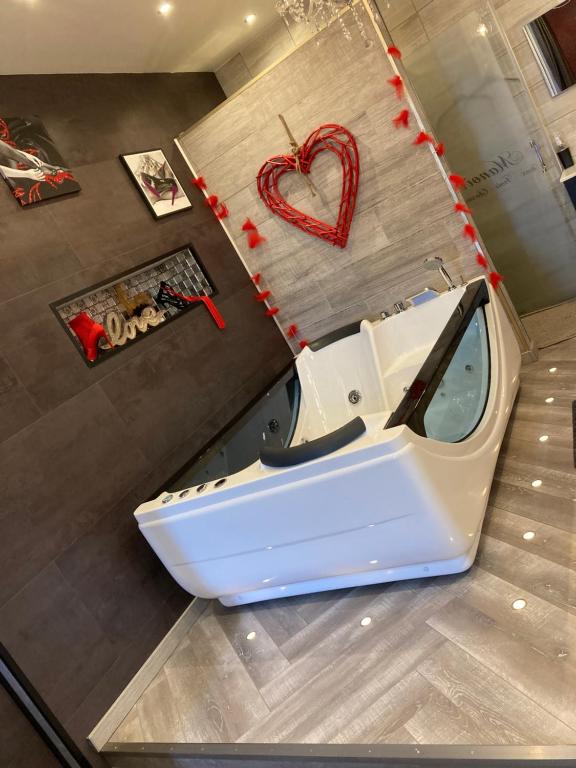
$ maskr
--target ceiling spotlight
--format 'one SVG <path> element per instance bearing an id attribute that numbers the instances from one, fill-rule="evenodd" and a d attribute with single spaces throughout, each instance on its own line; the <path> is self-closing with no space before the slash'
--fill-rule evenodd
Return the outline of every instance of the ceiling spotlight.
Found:
<path id="1" fill-rule="evenodd" d="M 538 479 L 534 480 L 531 484 L 533 488 L 538 488 L 542 486 L 542 480 Z"/>
<path id="2" fill-rule="evenodd" d="M 554 402 L 554 397 L 549 397 L 545 399 L 545 402 L 548 404 L 550 404 Z"/>
<path id="3" fill-rule="evenodd" d="M 368 562 L 372 565 L 378 564 L 379 561 L 376 559 L 375 559 Z"/>
<path id="4" fill-rule="evenodd" d="M 256 15 L 252 13 L 249 13 L 244 19 L 244 23 L 248 25 L 253 25 L 256 20 Z"/>
<path id="5" fill-rule="evenodd" d="M 557 367 L 552 367 L 550 368 L 549 369 L 549 373 L 553 374 L 554 373 L 558 371 Z"/>
<path id="6" fill-rule="evenodd" d="M 368 617 L 364 617 L 360 622 L 363 627 L 369 626 L 370 625 L 372 621 L 371 617 L 367 616 Z"/>
<path id="7" fill-rule="evenodd" d="M 158 8 L 158 13 L 161 15 L 165 16 L 169 15 L 172 10 L 173 10 L 173 6 L 172 3 L 168 2 L 163 2 Z"/>
<path id="8" fill-rule="evenodd" d="M 252 631 L 246 635 L 246 639 L 250 641 L 255 639 L 256 637 L 256 632 Z"/>
<path id="9" fill-rule="evenodd" d="M 549 435 L 545 434 L 544 434 L 539 437 L 539 441 L 543 443 L 548 441 L 549 439 Z"/>
<path id="10" fill-rule="evenodd" d="M 526 531 L 523 535 L 523 539 L 526 540 L 532 540 L 534 539 L 536 534 L 535 533 L 534 531 Z"/>
<path id="11" fill-rule="evenodd" d="M 527 604 L 525 600 L 523 599 L 516 599 L 512 604 L 512 608 L 515 610 L 520 610 L 525 608 Z"/>

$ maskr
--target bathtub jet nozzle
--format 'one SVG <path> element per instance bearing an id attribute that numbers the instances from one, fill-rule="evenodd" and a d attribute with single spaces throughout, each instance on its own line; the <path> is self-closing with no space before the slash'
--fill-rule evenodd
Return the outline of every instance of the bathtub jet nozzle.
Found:
<path id="1" fill-rule="evenodd" d="M 430 271 L 437 269 L 447 285 L 449 290 L 453 290 L 457 287 L 445 267 L 444 268 L 443 259 L 439 256 L 435 256 L 426 258 L 423 263 L 424 268 Z"/>

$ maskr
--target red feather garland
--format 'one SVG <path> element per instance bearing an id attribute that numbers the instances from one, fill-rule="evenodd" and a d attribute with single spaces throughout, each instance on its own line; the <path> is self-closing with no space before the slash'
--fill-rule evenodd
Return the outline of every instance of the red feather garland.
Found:
<path id="1" fill-rule="evenodd" d="M 488 269 L 488 262 L 486 258 L 482 253 L 478 252 L 476 256 L 476 260 L 479 266 L 480 266 L 484 269 Z"/>
<path id="2" fill-rule="evenodd" d="M 477 237 L 475 228 L 470 224 L 466 224 L 463 229 L 463 236 L 469 239 L 473 242 L 475 242 Z"/>
<path id="3" fill-rule="evenodd" d="M 445 147 L 444 143 L 441 142 L 436 145 L 435 150 L 438 157 L 443 157 L 445 154 Z"/>
<path id="4" fill-rule="evenodd" d="M 409 124 L 410 114 L 408 109 L 404 109 L 393 119 L 393 123 L 396 128 L 403 127 L 408 128 Z"/>
<path id="5" fill-rule="evenodd" d="M 219 200 L 217 196 L 215 195 L 211 195 L 206 198 L 205 203 L 207 206 L 213 209 L 218 205 Z"/>
<path id="6" fill-rule="evenodd" d="M 387 53 L 391 56 L 398 59 L 401 59 L 402 57 L 401 51 L 395 46 L 392 45 L 387 48 Z"/>
<path id="7" fill-rule="evenodd" d="M 293 324 L 291 325 L 290 325 L 286 332 L 286 334 L 289 338 L 293 338 L 297 335 L 298 331 L 298 329 L 297 325 Z"/>
<path id="8" fill-rule="evenodd" d="M 280 310 L 279 311 L 279 307 L 271 307 L 266 310 L 265 315 L 268 317 L 272 317 L 277 314 Z"/>
<path id="9" fill-rule="evenodd" d="M 430 135 L 424 131 L 420 131 L 413 143 L 415 145 L 420 145 L 426 143 L 434 143 L 434 138 Z"/>
<path id="10" fill-rule="evenodd" d="M 502 275 L 494 271 L 493 271 L 488 274 L 489 281 L 491 285 L 495 289 L 497 289 L 499 284 L 504 280 Z"/>
<path id="11" fill-rule="evenodd" d="M 469 214 L 473 213 L 472 212 L 472 211 L 469 207 L 462 203 L 456 203 L 454 207 L 454 211 Z"/>
<path id="12" fill-rule="evenodd" d="M 254 295 L 254 299 L 259 302 L 263 302 L 271 296 L 271 292 L 270 290 L 266 290 L 258 293 Z"/>
<path id="13" fill-rule="evenodd" d="M 262 276 L 260 272 L 257 272 L 251 276 L 251 278 L 255 285 L 259 285 L 261 281 Z"/>
<path id="14" fill-rule="evenodd" d="M 242 226 L 242 231 L 247 231 L 256 230 L 257 228 L 249 218 L 247 218 Z"/>
<path id="15" fill-rule="evenodd" d="M 466 179 L 458 174 L 452 174 L 448 177 L 450 181 L 454 187 L 454 188 L 458 189 L 466 185 Z"/>
<path id="16" fill-rule="evenodd" d="M 208 188 L 207 187 L 205 180 L 202 176 L 190 180 L 191 184 L 195 186 L 200 190 L 204 190 Z"/>
<path id="17" fill-rule="evenodd" d="M 229 210 L 225 203 L 221 203 L 215 211 L 215 214 L 218 219 L 221 220 L 228 217 L 229 215 Z"/>
<path id="18" fill-rule="evenodd" d="M 267 241 L 266 238 L 260 235 L 256 228 L 249 231 L 248 236 L 248 244 L 249 248 L 253 249 Z"/>
<path id="19" fill-rule="evenodd" d="M 404 94 L 404 85 L 402 79 L 399 75 L 395 75 L 395 76 L 388 80 L 387 82 L 394 87 L 396 93 L 397 99 L 402 99 Z"/>

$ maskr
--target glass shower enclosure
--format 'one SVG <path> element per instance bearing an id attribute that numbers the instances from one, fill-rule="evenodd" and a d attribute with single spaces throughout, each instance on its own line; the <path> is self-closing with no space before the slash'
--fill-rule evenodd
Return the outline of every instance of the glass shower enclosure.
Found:
<path id="1" fill-rule="evenodd" d="M 479 4 L 479 10 L 471 11 L 446 31 L 406 53 L 402 61 L 437 137 L 446 144 L 446 158 L 451 169 L 468 179 L 462 194 L 472 209 L 481 236 L 499 272 L 505 275 L 507 289 L 519 314 L 526 314 L 576 297 L 576 213 L 559 179 L 561 170 L 510 47 L 489 4 Z"/>

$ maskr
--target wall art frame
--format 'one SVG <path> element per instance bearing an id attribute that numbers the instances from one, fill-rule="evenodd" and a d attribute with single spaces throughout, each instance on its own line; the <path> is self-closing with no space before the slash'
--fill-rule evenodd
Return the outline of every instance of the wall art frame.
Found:
<path id="1" fill-rule="evenodd" d="M 193 208 L 192 203 L 172 168 L 162 148 L 156 148 L 132 153 L 119 154 L 119 158 L 155 220 L 161 219 Z"/>
<path id="2" fill-rule="evenodd" d="M 35 116 L 29 117 L 0 117 L 0 176 L 4 179 L 14 198 L 23 207 L 32 207 L 41 203 L 78 193 L 81 188 L 69 166 L 63 158 L 42 120 Z"/>
<path id="3" fill-rule="evenodd" d="M 165 313 L 163 321 L 143 332 L 139 332 L 123 344 L 109 349 L 101 349 L 95 360 L 88 360 L 79 340 L 68 324 L 72 318 L 83 312 L 88 312 L 92 319 L 100 323 L 104 322 L 104 315 L 111 311 L 123 314 L 125 321 L 129 319 L 125 310 L 121 308 L 115 289 L 120 285 L 125 294 L 141 288 L 151 294 L 154 300 L 163 280 L 167 280 L 176 289 L 189 295 L 206 295 L 213 299 L 218 293 L 216 286 L 193 245 L 187 244 L 111 277 L 50 303 L 50 308 L 87 366 L 91 368 L 122 352 L 202 304 L 192 303 L 185 307 L 161 306 Z M 152 308 L 159 308 L 159 304 L 154 301 Z"/>

